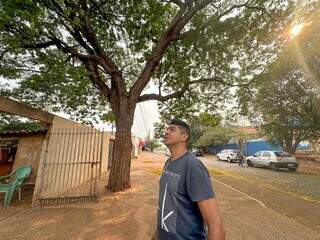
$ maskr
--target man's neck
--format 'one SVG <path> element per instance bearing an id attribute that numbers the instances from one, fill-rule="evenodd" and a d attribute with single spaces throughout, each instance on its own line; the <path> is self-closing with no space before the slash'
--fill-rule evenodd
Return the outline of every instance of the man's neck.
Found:
<path id="1" fill-rule="evenodd" d="M 179 146 L 170 146 L 169 148 L 171 156 L 171 161 L 173 161 L 181 157 L 182 156 L 188 151 L 186 147 L 181 145 Z"/>

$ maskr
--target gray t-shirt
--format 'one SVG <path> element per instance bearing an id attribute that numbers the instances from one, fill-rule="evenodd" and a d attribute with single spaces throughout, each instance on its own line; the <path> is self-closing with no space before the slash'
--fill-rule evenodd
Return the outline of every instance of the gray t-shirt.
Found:
<path id="1" fill-rule="evenodd" d="M 158 240 L 178 240 L 195 239 L 197 240 L 206 239 L 206 235 L 202 216 L 197 203 L 199 201 L 209 199 L 215 197 L 208 171 L 201 161 L 194 157 L 192 153 L 188 152 L 179 158 L 173 161 L 167 160 L 163 173 L 160 179 L 159 202 L 157 230 Z"/>

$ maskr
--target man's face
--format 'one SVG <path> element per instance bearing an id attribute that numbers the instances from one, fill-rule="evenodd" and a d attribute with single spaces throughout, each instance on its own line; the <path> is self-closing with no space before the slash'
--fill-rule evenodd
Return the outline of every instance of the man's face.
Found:
<path id="1" fill-rule="evenodd" d="M 164 140 L 164 144 L 168 146 L 176 145 L 184 143 L 184 145 L 187 141 L 188 135 L 183 131 L 182 131 L 178 125 L 170 124 L 167 128 L 165 133 Z"/>

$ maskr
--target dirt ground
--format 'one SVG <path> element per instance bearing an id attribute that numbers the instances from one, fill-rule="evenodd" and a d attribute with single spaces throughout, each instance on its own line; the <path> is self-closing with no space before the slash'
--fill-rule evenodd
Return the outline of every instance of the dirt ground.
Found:
<path id="1" fill-rule="evenodd" d="M 77 203 L 56 207 L 48 207 L 33 209 L 28 204 L 29 198 L 25 196 L 30 190 L 26 189 L 23 196 L 25 200 L 21 203 L 15 198 L 10 208 L 0 207 L 0 240 L 36 239 L 73 240 L 95 239 L 102 240 L 139 240 L 150 239 L 156 227 L 156 215 L 158 195 L 158 180 L 166 157 L 159 154 L 145 153 L 132 162 L 131 180 L 132 188 L 127 191 L 114 194 L 104 190 L 103 195 L 99 202 Z M 255 199 L 219 181 L 214 180 L 213 184 L 218 197 L 228 239 L 233 240 L 268 239 L 272 240 L 277 239 L 291 240 L 306 239 L 315 240 L 320 238 L 318 234 L 311 229 L 266 206 Z M 102 180 L 106 182 L 107 176 Z"/>
<path id="2" fill-rule="evenodd" d="M 303 173 L 312 174 L 320 176 L 320 161 L 312 161 L 306 160 L 300 159 L 302 160 L 299 160 L 299 171 Z"/>
<path id="3" fill-rule="evenodd" d="M 155 230 L 156 224 L 156 214 L 158 194 L 157 183 L 159 176 L 158 169 L 162 167 L 164 160 L 164 156 L 160 155 L 147 154 L 132 161 L 131 180 L 132 188 L 128 191 L 117 193 L 111 193 L 103 189 L 103 195 L 99 202 L 75 203 L 57 207 L 31 208 L 32 188 L 27 186 L 22 193 L 23 200 L 20 202 L 15 195 L 10 208 L 0 207 L 0 240 L 41 239 L 50 239 L 54 240 L 67 239 L 77 240 L 88 239 L 128 240 L 141 239 L 149 239 Z M 107 176 L 103 176 L 103 183 L 107 183 Z"/>

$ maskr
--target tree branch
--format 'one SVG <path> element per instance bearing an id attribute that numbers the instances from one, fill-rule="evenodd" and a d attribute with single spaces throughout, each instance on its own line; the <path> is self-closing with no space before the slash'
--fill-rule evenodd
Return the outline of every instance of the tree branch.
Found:
<path id="1" fill-rule="evenodd" d="M 68 25 L 62 21 L 62 23 L 66 28 L 66 29 L 73 37 L 88 53 L 88 55 L 80 54 L 77 50 L 73 50 L 66 48 L 59 48 L 66 52 L 70 52 L 73 56 L 78 58 L 81 60 L 94 60 L 110 75 L 112 83 L 112 87 L 115 87 L 118 92 L 123 95 L 127 94 L 125 82 L 123 78 L 122 73 L 118 68 L 114 61 L 108 56 L 98 40 L 98 39 L 91 25 L 89 17 L 91 9 L 89 9 L 86 0 L 82 0 L 77 2 L 64 0 L 65 8 L 71 12 L 67 16 L 64 12 L 64 10 L 58 2 L 54 0 L 51 1 L 52 4 L 48 4 L 55 13 L 59 15 L 61 19 L 65 19 L 70 25 L 73 28 L 71 29 Z M 80 21 L 80 26 L 75 24 L 75 20 L 78 18 Z M 84 37 L 87 41 L 82 38 Z M 91 47 L 87 44 L 89 43 Z"/>
<path id="2" fill-rule="evenodd" d="M 96 86 L 102 95 L 108 99 L 110 102 L 111 94 L 110 89 L 102 79 L 100 75 L 99 70 L 97 63 L 94 62 L 89 60 L 82 60 L 83 64 L 84 64 L 86 69 L 87 69 L 89 79 L 90 79 L 94 86 Z"/>
<path id="3" fill-rule="evenodd" d="M 13 70 L 28 72 L 43 73 L 43 71 L 33 69 L 23 68 L 13 68 L 6 66 L 0 65 L 0 68 L 2 68 L 10 70 L 12 69 Z"/>
<path id="4" fill-rule="evenodd" d="M 141 96 L 138 98 L 138 102 L 141 102 L 151 100 L 156 100 L 162 102 L 164 102 L 170 99 L 180 97 L 187 91 L 190 85 L 192 85 L 202 83 L 214 82 L 218 82 L 224 85 L 228 85 L 219 77 L 215 77 L 211 78 L 201 78 L 197 80 L 190 81 L 183 86 L 179 91 L 169 94 L 165 96 L 162 96 L 160 91 L 159 90 L 159 94 L 145 94 Z"/>
<path id="5" fill-rule="evenodd" d="M 265 12 L 265 9 L 261 7 L 248 5 L 249 4 L 251 0 L 249 0 L 243 4 L 239 4 L 231 6 L 229 9 L 222 13 L 217 16 L 213 16 L 208 19 L 203 25 L 195 29 L 192 29 L 181 34 L 177 37 L 177 40 L 179 40 L 183 39 L 187 37 L 193 33 L 197 32 L 202 31 L 208 26 L 211 21 L 218 21 L 224 16 L 230 13 L 235 9 L 237 8 L 241 8 L 245 7 L 249 9 L 259 10 Z"/>
<path id="6" fill-rule="evenodd" d="M 141 93 L 150 80 L 151 77 L 159 63 L 159 62 L 163 55 L 165 50 L 170 43 L 176 40 L 177 36 L 184 27 L 196 13 L 205 7 L 214 0 L 203 0 L 195 4 L 190 4 L 186 2 L 180 9 L 175 17 L 174 17 L 169 26 L 162 36 L 160 38 L 158 42 L 154 47 L 151 55 L 147 61 L 145 66 L 137 80 L 134 84 L 130 90 L 129 95 L 132 101 L 136 101 L 139 97 Z"/>
<path id="7" fill-rule="evenodd" d="M 91 25 L 90 20 L 87 13 L 89 11 L 86 0 L 81 0 L 80 5 L 85 14 L 81 14 L 80 16 L 81 22 L 81 28 L 82 32 L 87 40 L 91 45 L 97 54 L 99 56 L 103 59 L 103 63 L 102 66 L 108 73 L 111 77 L 112 85 L 112 87 L 115 87 L 118 92 L 122 95 L 127 95 L 126 84 L 123 78 L 122 73 L 118 67 L 112 59 L 108 56 L 103 48 L 99 42 L 95 33 Z"/>
<path id="8" fill-rule="evenodd" d="M 5 54 L 9 52 L 6 48 L 5 50 L 0 53 L 0 61 L 3 60 Z"/>
<path id="9" fill-rule="evenodd" d="M 61 43 L 54 40 L 50 40 L 50 41 L 34 43 L 23 43 L 20 45 L 24 48 L 36 49 L 45 48 L 52 46 L 56 46 L 56 45 Z"/>

